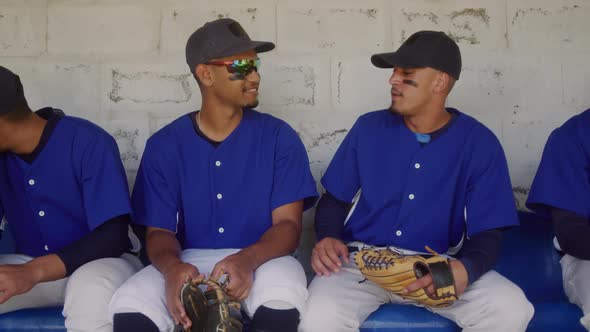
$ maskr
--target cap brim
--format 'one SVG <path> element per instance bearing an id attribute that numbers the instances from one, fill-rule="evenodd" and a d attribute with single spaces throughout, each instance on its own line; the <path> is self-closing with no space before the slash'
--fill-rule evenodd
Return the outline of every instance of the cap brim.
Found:
<path id="1" fill-rule="evenodd" d="M 371 57 L 371 61 L 373 65 L 379 68 L 392 68 L 396 67 L 405 68 L 412 68 L 425 67 L 418 57 L 413 57 L 402 54 L 398 52 L 391 52 L 389 53 L 384 53 L 376 54 Z"/>
<path id="2" fill-rule="evenodd" d="M 254 49 L 257 53 L 262 53 L 270 51 L 274 49 L 275 48 L 275 44 L 271 42 L 255 41 L 251 42 L 254 46 L 253 50 Z"/>
<path id="3" fill-rule="evenodd" d="M 217 56 L 210 58 L 206 59 L 199 63 L 204 63 L 212 59 L 221 58 L 234 55 L 248 51 L 253 50 L 258 53 L 267 52 L 275 48 L 275 44 L 271 42 L 255 41 L 248 41 L 237 45 L 233 45 L 233 47 L 227 49 L 222 52 Z"/>
<path id="4" fill-rule="evenodd" d="M 249 41 L 237 46 L 232 49 L 226 51 L 224 56 L 229 56 L 248 51 L 253 50 L 258 53 L 268 52 L 275 48 L 275 44 L 271 42 L 257 41 Z"/>
<path id="5" fill-rule="evenodd" d="M 376 54 L 371 56 L 371 61 L 373 65 L 379 68 L 393 68 L 394 66 L 394 58 L 395 52 L 391 53 L 384 53 Z"/>

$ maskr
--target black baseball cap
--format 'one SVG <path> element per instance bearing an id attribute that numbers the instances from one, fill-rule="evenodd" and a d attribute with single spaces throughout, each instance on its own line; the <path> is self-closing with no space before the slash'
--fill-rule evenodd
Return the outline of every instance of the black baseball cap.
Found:
<path id="1" fill-rule="evenodd" d="M 408 68 L 413 68 L 430 67 L 447 73 L 451 76 L 458 80 L 460 75 L 462 63 L 460 51 L 458 45 L 449 37 L 444 32 L 430 31 L 420 31 L 411 35 L 399 48 L 396 52 L 376 54 L 371 57 L 371 61 L 376 67 L 383 68 L 391 68 L 395 67 Z"/>
<path id="2" fill-rule="evenodd" d="M 262 41 L 252 41 L 246 32 L 239 23 L 232 19 L 228 18 L 223 18 L 214 21 L 208 22 L 203 26 L 198 29 L 189 37 L 186 47 L 186 59 L 192 73 L 194 72 L 196 65 L 208 62 L 212 59 L 229 56 L 250 50 L 254 50 L 258 53 L 266 52 L 275 48 L 274 43 Z"/>
<path id="3" fill-rule="evenodd" d="M 22 84 L 21 84 L 19 76 L 15 74 L 11 71 L 4 67 L 0 66 L 0 115 L 13 111 L 17 106 L 20 103 L 24 100 L 24 93 Z"/>

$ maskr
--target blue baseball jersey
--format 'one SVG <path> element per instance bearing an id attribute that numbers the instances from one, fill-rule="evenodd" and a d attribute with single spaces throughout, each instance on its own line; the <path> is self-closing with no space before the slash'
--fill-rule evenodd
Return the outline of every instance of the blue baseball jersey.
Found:
<path id="1" fill-rule="evenodd" d="M 388 110 L 383 110 L 365 114 L 358 119 L 338 149 L 322 180 L 323 187 L 339 200 L 350 202 L 360 189 L 361 194 L 356 205 L 345 226 L 344 241 L 359 241 L 373 245 L 387 245 L 423 252 L 426 245 L 438 252 L 445 252 L 452 246 L 458 245 L 464 236 L 506 226 L 519 225 L 505 156 L 499 141 L 489 129 L 471 117 L 453 109 L 447 110 L 456 113 L 456 118 L 446 131 L 429 144 L 421 145 L 417 140 L 415 134 L 406 127 L 402 117 Z"/>
<path id="2" fill-rule="evenodd" d="M 28 163 L 13 153 L 0 153 L 0 217 L 5 216 L 15 237 L 17 252 L 35 257 L 54 253 L 80 239 L 106 221 L 115 217 L 132 213 L 126 177 L 115 140 L 106 132 L 97 126 L 85 120 L 64 115 L 57 123 L 45 144 L 32 163 Z"/>
<path id="3" fill-rule="evenodd" d="M 573 117 L 551 133 L 545 146 L 542 158 L 533 182 L 527 201 L 527 207 L 545 216 L 549 216 L 551 207 L 567 210 L 590 219 L 590 109 Z"/>
<path id="4" fill-rule="evenodd" d="M 317 197 L 317 190 L 309 168 L 309 163 L 305 148 L 294 130 L 282 120 L 250 109 L 244 109 L 243 117 L 239 125 L 222 143 L 215 147 L 203 137 L 198 135 L 190 114 L 182 116 L 156 133 L 148 140 L 138 173 L 132 197 L 134 212 L 134 221 L 143 225 L 161 228 L 176 232 L 183 248 L 243 248 L 256 242 L 272 225 L 272 211 L 280 206 L 304 199 L 304 209 L 311 207 Z"/>

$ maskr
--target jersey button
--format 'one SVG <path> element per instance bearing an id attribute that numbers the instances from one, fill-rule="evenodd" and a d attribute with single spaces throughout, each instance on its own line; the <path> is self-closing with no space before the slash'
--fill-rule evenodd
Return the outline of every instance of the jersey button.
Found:
<path id="1" fill-rule="evenodd" d="M 215 164 L 217 167 L 221 166 L 221 162 L 220 161 L 216 161 Z"/>
<path id="2" fill-rule="evenodd" d="M 414 167 L 417 169 L 419 169 L 421 167 L 420 163 L 415 163 Z"/>
<path id="3" fill-rule="evenodd" d="M 413 194 L 409 194 L 408 198 L 411 200 L 413 200 L 415 197 L 415 195 Z"/>
<path id="4" fill-rule="evenodd" d="M 400 230 L 398 230 L 394 233 L 398 236 L 401 236 L 402 235 L 402 231 Z"/>
<path id="5" fill-rule="evenodd" d="M 216 196 L 218 200 L 222 199 L 223 195 L 222 197 L 222 194 L 218 193 L 220 194 L 216 194 L 218 195 Z"/>
<path id="6" fill-rule="evenodd" d="M 28 182 L 28 184 L 32 186 L 35 185 L 35 180 L 34 179 L 30 179 Z"/>
<path id="7" fill-rule="evenodd" d="M 45 251 L 49 251 L 49 249 L 47 245 L 45 245 L 44 248 Z"/>
<path id="8" fill-rule="evenodd" d="M 42 210 L 38 212 L 38 214 L 40 217 L 44 217 L 45 216 L 45 212 Z"/>
<path id="9" fill-rule="evenodd" d="M 221 226 L 218 230 L 219 233 L 224 233 L 224 228 L 222 227 Z"/>

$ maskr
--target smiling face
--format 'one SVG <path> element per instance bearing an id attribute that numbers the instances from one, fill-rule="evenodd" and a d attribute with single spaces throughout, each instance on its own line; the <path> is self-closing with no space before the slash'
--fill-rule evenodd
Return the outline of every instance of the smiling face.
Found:
<path id="1" fill-rule="evenodd" d="M 228 63 L 237 60 L 256 60 L 257 56 L 256 52 L 253 50 L 226 57 L 211 60 L 209 63 L 215 63 L 211 64 L 198 65 L 206 68 L 201 68 L 197 67 L 197 74 L 202 83 L 219 101 L 234 106 L 244 108 L 242 107 L 255 108 L 258 104 L 258 90 L 260 82 L 260 76 L 255 67 L 245 75 L 234 72 L 230 65 L 219 64 L 222 63 Z"/>

